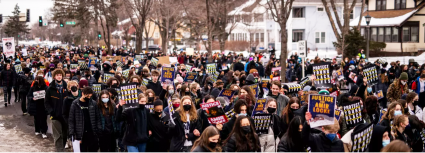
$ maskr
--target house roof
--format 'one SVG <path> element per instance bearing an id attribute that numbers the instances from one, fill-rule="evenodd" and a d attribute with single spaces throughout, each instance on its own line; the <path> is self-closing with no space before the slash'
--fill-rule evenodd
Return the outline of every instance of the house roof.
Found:
<path id="1" fill-rule="evenodd" d="M 425 5 L 425 2 L 423 2 L 420 4 L 415 8 L 399 10 L 395 10 L 375 11 L 367 11 L 362 14 L 362 16 L 360 16 L 354 19 L 350 22 L 350 26 L 357 26 L 359 21 L 360 17 L 362 18 L 361 25 L 362 26 L 367 26 L 365 18 L 368 14 L 372 17 L 370 21 L 369 26 L 400 26 L 417 12 L 422 9 Z"/>

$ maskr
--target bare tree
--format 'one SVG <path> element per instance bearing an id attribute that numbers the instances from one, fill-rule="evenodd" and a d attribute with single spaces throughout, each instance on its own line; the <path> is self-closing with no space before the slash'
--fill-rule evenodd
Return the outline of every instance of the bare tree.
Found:
<path id="1" fill-rule="evenodd" d="M 145 25 L 146 21 L 148 18 L 149 13 L 153 3 L 153 0 L 124 0 L 124 3 L 127 9 L 125 9 L 130 19 L 133 26 L 136 30 L 136 37 L 139 39 L 136 39 L 136 53 L 140 53 L 142 50 L 143 36 L 143 32 Z"/>
<path id="2" fill-rule="evenodd" d="M 96 26 L 98 22 L 100 19 L 100 25 L 102 29 L 103 37 L 104 35 L 103 39 L 108 49 L 108 53 L 112 56 L 111 42 L 110 37 L 111 39 L 111 31 L 113 27 L 116 27 L 118 19 L 117 16 L 116 11 L 119 6 L 118 5 L 117 0 L 92 0 L 95 13 L 95 18 Z"/>
<path id="3" fill-rule="evenodd" d="M 286 70 L 287 50 L 287 33 L 286 24 L 291 13 L 292 7 L 294 0 L 268 0 L 267 3 L 268 7 L 273 18 L 279 25 L 281 30 L 281 50 L 280 61 L 282 70 L 281 71 L 281 81 L 285 83 Z"/>

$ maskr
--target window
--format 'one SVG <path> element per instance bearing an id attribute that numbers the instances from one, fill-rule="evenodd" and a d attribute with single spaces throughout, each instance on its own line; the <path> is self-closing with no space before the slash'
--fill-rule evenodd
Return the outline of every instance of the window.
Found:
<path id="1" fill-rule="evenodd" d="M 254 21 L 257 22 L 263 22 L 264 21 L 264 17 L 263 14 L 254 14 Z"/>
<path id="2" fill-rule="evenodd" d="M 260 42 L 264 42 L 264 33 L 261 33 L 260 36 Z"/>
<path id="3" fill-rule="evenodd" d="M 403 27 L 402 32 L 403 39 L 402 37 L 403 42 L 409 42 L 410 40 L 410 28 L 408 27 Z"/>
<path id="4" fill-rule="evenodd" d="M 304 30 L 293 30 L 292 42 L 297 42 L 301 40 L 305 40 L 303 39 L 304 35 Z"/>
<path id="5" fill-rule="evenodd" d="M 372 41 L 376 41 L 377 39 L 377 28 L 371 28 L 371 39 Z"/>
<path id="6" fill-rule="evenodd" d="M 376 0 L 376 10 L 386 10 L 386 0 Z"/>
<path id="7" fill-rule="evenodd" d="M 398 28 L 394 27 L 391 29 L 393 30 L 392 33 L 392 42 L 398 42 L 398 35 L 399 31 L 398 33 Z"/>
<path id="8" fill-rule="evenodd" d="M 361 36 L 365 37 L 365 28 L 361 28 L 360 31 Z"/>
<path id="9" fill-rule="evenodd" d="M 293 8 L 293 18 L 304 18 L 305 16 L 304 12 L 304 8 L 303 7 L 301 8 Z"/>
<path id="10" fill-rule="evenodd" d="M 381 26 L 378 30 L 378 42 L 384 42 L 384 28 L 382 27 Z"/>
<path id="11" fill-rule="evenodd" d="M 406 7 L 406 0 L 395 0 L 395 7 L 393 7 L 397 10 L 398 9 L 405 9 Z"/>
<path id="12" fill-rule="evenodd" d="M 254 33 L 250 33 L 250 41 L 254 41 Z"/>
<path id="13" fill-rule="evenodd" d="M 259 33 L 256 33 L 255 36 L 255 41 L 258 42 L 259 42 L 260 38 Z"/>
<path id="14" fill-rule="evenodd" d="M 411 41 L 414 42 L 419 42 L 419 27 L 411 27 L 410 31 L 411 29 Z"/>
<path id="15" fill-rule="evenodd" d="M 234 16 L 228 16 L 228 23 L 233 23 L 234 21 Z"/>
<path id="16" fill-rule="evenodd" d="M 242 16 L 243 23 L 250 23 L 251 21 L 251 16 L 249 15 L 245 15 L 247 14 L 243 15 Z"/>
<path id="17" fill-rule="evenodd" d="M 324 11 L 324 7 L 317 7 L 317 11 L 319 12 L 323 12 Z"/>
<path id="18" fill-rule="evenodd" d="M 318 43 L 325 43 L 325 32 L 316 32 L 315 35 L 315 42 Z"/>
<path id="19" fill-rule="evenodd" d="M 384 37 L 385 40 L 383 41 L 387 42 L 391 42 L 391 27 L 386 27 L 385 30 L 385 39 Z"/>
<path id="20" fill-rule="evenodd" d="M 354 19 L 354 8 L 350 13 L 350 19 Z"/>

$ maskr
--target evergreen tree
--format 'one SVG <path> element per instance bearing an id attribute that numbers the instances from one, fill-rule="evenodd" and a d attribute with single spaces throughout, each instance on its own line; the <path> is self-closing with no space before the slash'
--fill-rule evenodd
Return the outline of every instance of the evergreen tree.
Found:
<path id="1" fill-rule="evenodd" d="M 5 24 L 5 34 L 9 37 L 14 37 L 16 42 L 16 46 L 18 43 L 18 35 L 21 34 L 28 34 L 30 29 L 29 29 L 25 21 L 19 21 L 19 15 L 20 13 L 18 4 L 16 4 L 13 12 L 13 16 L 9 17 L 9 19 Z"/>

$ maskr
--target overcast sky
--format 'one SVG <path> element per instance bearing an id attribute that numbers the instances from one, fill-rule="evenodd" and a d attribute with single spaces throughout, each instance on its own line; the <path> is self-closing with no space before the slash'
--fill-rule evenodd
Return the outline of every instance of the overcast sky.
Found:
<path id="1" fill-rule="evenodd" d="M 3 14 L 3 16 L 9 16 L 13 15 L 12 12 L 13 11 L 16 4 L 19 6 L 21 13 L 26 13 L 26 9 L 30 9 L 30 23 L 27 24 L 31 25 L 38 21 L 39 16 L 43 16 L 43 20 L 44 19 L 44 15 L 48 12 L 49 9 L 53 7 L 53 0 L 0 0 L 0 14 Z M 5 21 L 5 17 L 3 17 L 3 25 Z"/>

